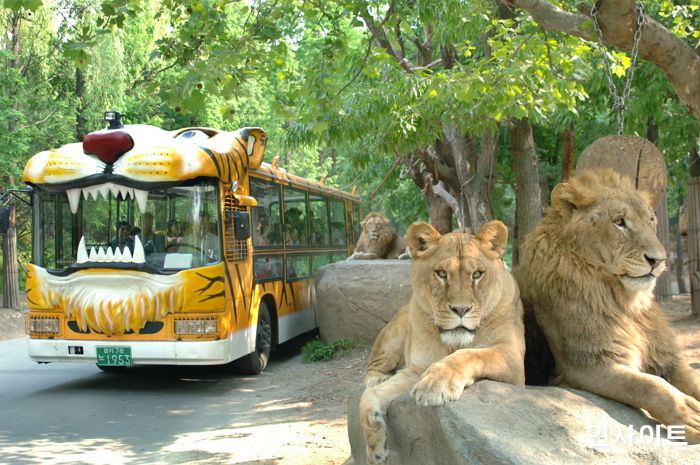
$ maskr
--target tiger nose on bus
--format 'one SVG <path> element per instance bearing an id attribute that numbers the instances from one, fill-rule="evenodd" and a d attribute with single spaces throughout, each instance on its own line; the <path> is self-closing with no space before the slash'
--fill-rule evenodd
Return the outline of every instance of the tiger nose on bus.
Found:
<path id="1" fill-rule="evenodd" d="M 110 164 L 117 160 L 119 157 L 134 147 L 134 142 L 132 138 L 126 131 L 122 130 L 123 126 L 120 120 L 121 115 L 117 112 L 108 112 L 105 114 L 116 115 L 116 119 L 112 118 L 110 119 L 106 116 L 105 120 L 110 123 L 108 128 L 88 134 L 83 141 L 83 151 L 87 154 L 91 154 L 95 155 L 104 162 Z"/>

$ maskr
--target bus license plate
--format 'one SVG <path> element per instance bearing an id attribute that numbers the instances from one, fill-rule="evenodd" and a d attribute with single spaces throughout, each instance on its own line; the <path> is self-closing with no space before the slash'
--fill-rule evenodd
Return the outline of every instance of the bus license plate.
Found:
<path id="1" fill-rule="evenodd" d="M 96 347 L 97 365 L 106 366 L 128 366 L 132 365 L 131 352 L 131 347 Z"/>

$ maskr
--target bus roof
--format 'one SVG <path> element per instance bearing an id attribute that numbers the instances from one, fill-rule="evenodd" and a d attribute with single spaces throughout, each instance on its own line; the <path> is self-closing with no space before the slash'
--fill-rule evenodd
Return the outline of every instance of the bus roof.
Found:
<path id="1" fill-rule="evenodd" d="M 259 176 L 281 182 L 281 183 L 299 187 L 312 191 L 318 192 L 337 197 L 342 198 L 355 202 L 360 202 L 361 200 L 359 196 L 330 186 L 289 173 L 282 168 L 278 168 L 271 165 L 269 163 L 263 162 L 258 169 L 250 169 L 249 172 Z"/>

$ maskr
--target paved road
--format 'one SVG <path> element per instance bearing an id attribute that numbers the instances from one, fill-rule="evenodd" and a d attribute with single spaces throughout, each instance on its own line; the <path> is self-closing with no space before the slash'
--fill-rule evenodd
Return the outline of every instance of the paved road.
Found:
<path id="1" fill-rule="evenodd" d="M 40 365 L 27 359 L 24 338 L 0 342 L 0 464 L 149 464 L 260 463 L 270 464 L 305 463 L 305 459 L 285 460 L 286 455 L 302 457 L 309 438 L 299 440 L 299 435 L 309 434 L 305 426 L 327 417 L 320 408 L 294 399 L 294 390 L 288 395 L 291 374 L 286 366 L 299 363 L 298 346 L 278 352 L 265 374 L 255 377 L 242 377 L 222 368 L 162 367 L 136 367 L 119 374 L 102 373 L 95 365 L 78 363 L 46 364 Z M 272 443 L 279 444 L 282 449 L 276 450 Z"/>

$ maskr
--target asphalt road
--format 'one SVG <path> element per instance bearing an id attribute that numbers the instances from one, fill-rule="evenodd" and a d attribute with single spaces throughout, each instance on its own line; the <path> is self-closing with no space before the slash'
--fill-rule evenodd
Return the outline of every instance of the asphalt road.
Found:
<path id="1" fill-rule="evenodd" d="M 290 365 L 301 365 L 297 346 L 276 353 L 266 373 L 253 377 L 243 377 L 225 368 L 161 367 L 136 367 L 119 374 L 103 373 L 95 365 L 78 363 L 38 364 L 28 359 L 23 338 L 0 342 L 0 464 L 186 464 L 243 463 L 274 464 L 336 463 L 312 460 L 311 449 L 335 447 L 332 443 L 325 445 L 326 435 L 323 424 L 316 434 L 311 426 L 328 419 L 331 423 L 338 414 L 297 399 L 312 380 L 295 379 Z M 338 451 L 347 458 L 348 451 Z"/>

